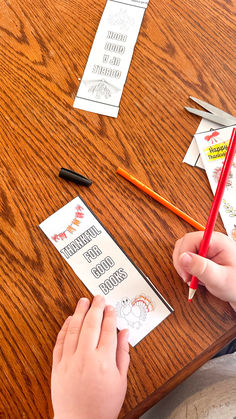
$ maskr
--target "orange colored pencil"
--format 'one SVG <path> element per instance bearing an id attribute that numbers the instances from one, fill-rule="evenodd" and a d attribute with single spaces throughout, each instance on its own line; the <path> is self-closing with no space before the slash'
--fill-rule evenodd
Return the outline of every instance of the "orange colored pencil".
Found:
<path id="1" fill-rule="evenodd" d="M 131 175 L 126 171 L 118 166 L 117 173 L 132 183 L 144 192 L 160 203 L 166 207 L 174 213 L 183 219 L 198 230 L 203 231 L 205 230 L 205 227 L 192 218 L 165 199 L 148 187 Z"/>

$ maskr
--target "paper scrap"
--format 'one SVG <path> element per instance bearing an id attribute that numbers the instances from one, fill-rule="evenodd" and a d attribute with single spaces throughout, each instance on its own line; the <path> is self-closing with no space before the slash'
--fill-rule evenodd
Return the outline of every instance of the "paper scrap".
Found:
<path id="1" fill-rule="evenodd" d="M 198 168 L 204 169 L 204 165 L 201 158 L 198 147 L 196 143 L 195 136 L 194 136 L 185 156 L 183 160 L 183 162 L 195 167 L 200 167 Z M 195 134 L 204 132 L 216 129 L 216 128 L 223 127 L 220 125 L 205 119 L 203 117 L 199 125 Z"/>
<path id="2" fill-rule="evenodd" d="M 231 126 L 229 127 L 223 128 L 195 135 L 196 140 L 207 175 L 214 195 L 215 193 L 227 150 L 232 131 L 235 126 Z M 235 155 L 222 200 L 219 211 L 225 228 L 229 237 L 236 241 L 236 155 Z"/>
<path id="3" fill-rule="evenodd" d="M 127 76 L 135 45 L 144 14 L 149 0 L 128 0 L 124 1 L 108 0 L 101 19 L 81 82 L 73 106 L 77 108 L 96 113 L 113 117 L 118 117 L 119 106 L 123 89 Z"/>
<path id="4" fill-rule="evenodd" d="M 40 227 L 56 248 L 72 268 L 76 274 L 93 295 L 105 295 L 106 303 L 116 307 L 118 329 L 129 328 L 129 343 L 134 346 L 167 317 L 173 310 L 151 282 L 123 251 L 81 198 L 77 197 L 41 223 Z"/>

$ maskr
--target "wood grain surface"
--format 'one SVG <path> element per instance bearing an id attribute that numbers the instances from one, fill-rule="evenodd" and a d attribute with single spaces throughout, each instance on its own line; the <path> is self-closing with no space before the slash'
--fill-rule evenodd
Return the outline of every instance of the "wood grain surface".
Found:
<path id="1" fill-rule="evenodd" d="M 72 106 L 105 4 L 97 0 L 71 1 L 65 0 L 0 0 L 0 152 L 1 224 L 0 336 L 0 418 L 46 419 L 52 417 L 50 390 L 51 358 L 56 336 L 65 318 L 72 313 L 79 298 L 84 295 L 91 297 L 76 275 L 38 227 L 41 222 L 78 195 L 84 199 L 126 252 L 151 280 L 175 310 L 172 314 L 135 347 L 131 349 L 131 362 L 128 379 L 128 390 L 120 418 L 127 419 L 137 418 L 220 349 L 236 335 L 235 315 L 229 305 L 220 301 L 201 288 L 190 305 L 187 301 L 188 290 L 176 273 L 172 264 L 172 253 L 175 241 L 194 228 L 115 174 L 116 167 L 122 167 L 204 225 L 213 199 L 205 171 L 181 163 L 199 122 L 198 117 L 188 114 L 184 109 L 190 95 L 201 98 L 235 115 L 236 102 L 235 75 L 235 2 L 231 0 L 184 0 L 150 0 L 142 24 L 122 97 L 119 116 L 115 119 L 75 109 Z M 94 182 L 89 189 L 58 178 L 60 167 L 66 167 L 88 176 Z M 217 230 L 224 232 L 223 224 L 218 217 Z"/>

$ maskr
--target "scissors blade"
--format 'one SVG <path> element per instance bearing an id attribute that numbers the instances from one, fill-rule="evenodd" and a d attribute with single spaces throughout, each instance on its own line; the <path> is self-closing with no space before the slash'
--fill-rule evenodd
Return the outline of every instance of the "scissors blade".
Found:
<path id="1" fill-rule="evenodd" d="M 228 126 L 236 124 L 236 118 L 235 118 L 231 116 L 230 118 L 228 117 L 216 115 L 210 114 L 212 113 L 207 112 L 192 108 L 186 107 L 185 108 L 186 110 L 191 113 L 199 116 L 206 119 L 224 126 Z"/>
<path id="2" fill-rule="evenodd" d="M 225 118 L 228 119 L 232 121 L 229 125 L 231 124 L 235 124 L 236 122 L 236 118 L 230 114 L 225 112 L 222 110 L 208 103 L 194 97 L 190 96 L 190 99 L 194 101 L 194 102 L 198 104 L 202 107 L 210 112 L 214 115 L 216 115 L 223 118 L 223 117 L 227 117 Z"/>

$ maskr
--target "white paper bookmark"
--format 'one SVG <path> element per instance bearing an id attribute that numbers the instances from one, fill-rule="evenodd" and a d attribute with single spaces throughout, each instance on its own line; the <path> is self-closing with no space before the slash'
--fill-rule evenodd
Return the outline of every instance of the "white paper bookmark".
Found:
<path id="1" fill-rule="evenodd" d="M 105 296 L 106 304 L 111 304 L 116 307 L 117 315 L 117 325 L 118 329 L 129 328 L 129 341 L 131 345 L 135 345 L 168 316 L 173 310 L 151 282 L 134 264 L 118 245 L 81 198 L 77 197 L 41 223 L 40 227 L 88 289 L 94 295 L 100 294 Z"/>
<path id="2" fill-rule="evenodd" d="M 223 165 L 224 159 L 227 151 L 233 128 L 236 126 L 232 126 L 228 127 L 220 128 L 199 134 L 195 136 L 199 150 L 213 193 L 215 194 Z M 235 156 L 227 182 L 222 201 L 219 211 L 226 230 L 229 237 L 236 241 L 236 154 Z"/>
<path id="3" fill-rule="evenodd" d="M 73 106 L 77 108 L 96 113 L 113 117 L 118 117 L 119 105 L 123 89 L 127 76 L 135 45 L 145 11 L 149 0 L 108 0 L 105 7 L 94 41 L 88 60 Z"/>

